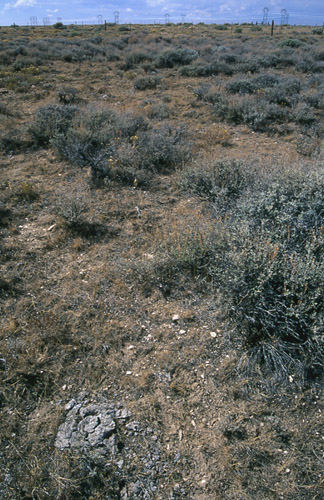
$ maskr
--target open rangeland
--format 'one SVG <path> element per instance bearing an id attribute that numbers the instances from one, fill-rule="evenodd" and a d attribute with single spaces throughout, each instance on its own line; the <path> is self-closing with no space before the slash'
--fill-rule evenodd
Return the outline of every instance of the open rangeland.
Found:
<path id="1" fill-rule="evenodd" d="M 268 26 L 233 25 L 93 26 L 56 26 L 0 28 L 0 250 L 0 497 L 9 500 L 319 500 L 324 497 L 323 359 L 324 295 L 324 54 L 323 31 L 316 27 L 276 26 L 272 37 Z"/>

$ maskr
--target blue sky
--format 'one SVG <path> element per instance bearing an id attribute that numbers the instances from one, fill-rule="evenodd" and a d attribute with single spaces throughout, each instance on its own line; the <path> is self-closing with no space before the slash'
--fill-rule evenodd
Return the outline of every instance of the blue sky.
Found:
<path id="1" fill-rule="evenodd" d="M 59 18 L 64 24 L 79 23 L 98 23 L 98 15 L 109 22 L 113 22 L 115 18 L 114 13 L 118 10 L 120 23 L 142 23 L 165 22 L 166 14 L 170 15 L 170 21 L 176 23 L 183 21 L 189 22 L 215 22 L 219 23 L 230 22 L 262 22 L 264 6 L 268 8 L 268 19 L 280 24 L 282 8 L 287 11 L 289 24 L 312 24 L 322 25 L 324 21 L 324 0 L 290 0 L 282 1 L 273 0 L 261 2 L 254 0 L 231 0 L 227 1 L 197 0 L 115 0 L 111 2 L 76 0 L 6 0 L 0 2 L 0 25 L 10 25 L 14 23 L 21 25 L 30 23 L 32 18 L 36 18 L 39 25 L 46 23 L 54 24 Z"/>

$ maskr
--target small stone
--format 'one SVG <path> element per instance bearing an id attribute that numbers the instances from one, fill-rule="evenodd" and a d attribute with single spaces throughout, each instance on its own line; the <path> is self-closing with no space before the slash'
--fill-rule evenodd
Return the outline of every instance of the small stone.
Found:
<path id="1" fill-rule="evenodd" d="M 136 432 L 138 432 L 140 430 L 140 426 L 139 422 L 135 421 L 133 421 L 126 424 L 126 428 L 129 430 Z"/>
<path id="2" fill-rule="evenodd" d="M 178 314 L 174 314 L 172 317 L 172 321 L 176 323 L 177 322 L 179 321 L 180 317 Z"/>
<path id="3" fill-rule="evenodd" d="M 66 411 L 70 411 L 75 405 L 76 403 L 75 399 L 73 399 L 67 403 L 64 408 L 65 408 Z M 66 389 L 66 385 L 65 385 L 61 388 L 64 390 Z"/>
<path id="4" fill-rule="evenodd" d="M 210 332 L 210 336 L 213 338 L 216 338 L 217 337 L 217 333 L 215 332 Z"/>
<path id="5" fill-rule="evenodd" d="M 115 418 L 120 419 L 125 419 L 125 420 L 129 418 L 132 414 L 131 413 L 128 409 L 124 408 L 116 411 Z"/>

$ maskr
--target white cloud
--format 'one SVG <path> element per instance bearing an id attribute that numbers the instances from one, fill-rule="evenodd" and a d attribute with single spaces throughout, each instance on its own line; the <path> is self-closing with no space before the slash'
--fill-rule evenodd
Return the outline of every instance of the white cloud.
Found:
<path id="1" fill-rule="evenodd" d="M 2 12 L 6 11 L 10 9 L 12 5 L 10 3 L 6 3 L 4 6 L 3 10 L 2 11 Z"/>
<path id="2" fill-rule="evenodd" d="M 133 12 L 133 9 L 129 8 L 126 8 L 126 12 Z"/>
<path id="3" fill-rule="evenodd" d="M 56 13 L 60 10 L 58 9 L 46 9 L 46 12 L 51 13 Z"/>
<path id="4" fill-rule="evenodd" d="M 37 0 L 17 0 L 17 1 L 13 6 L 14 8 L 25 7 L 31 7 L 37 4 Z"/>

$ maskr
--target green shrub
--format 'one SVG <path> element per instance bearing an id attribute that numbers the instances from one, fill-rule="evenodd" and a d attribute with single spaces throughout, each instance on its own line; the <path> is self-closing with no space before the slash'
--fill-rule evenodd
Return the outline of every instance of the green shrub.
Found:
<path id="1" fill-rule="evenodd" d="M 299 154 L 303 156 L 311 158 L 316 156 L 320 153 L 321 149 L 321 141 L 316 132 L 314 132 L 312 127 L 308 127 L 297 137 L 296 144 L 296 149 Z"/>
<path id="2" fill-rule="evenodd" d="M 227 76 L 231 76 L 235 73 L 233 66 L 224 62 L 220 62 L 208 63 L 197 63 L 190 65 L 181 68 L 180 73 L 182 76 L 195 77 L 202 77 L 215 76 L 221 74 Z"/>
<path id="3" fill-rule="evenodd" d="M 149 130 L 140 135 L 137 148 L 140 155 L 140 164 L 143 169 L 159 173 L 167 173 L 173 170 L 183 162 L 190 156 L 190 143 L 185 142 L 186 136 L 184 128 L 174 128 L 167 124 L 163 124 L 158 128 L 154 130 Z"/>
<path id="4" fill-rule="evenodd" d="M 73 118 L 79 109 L 76 106 L 51 104 L 40 108 L 36 112 L 34 119 L 29 128 L 29 132 L 35 144 L 39 146 L 45 146 L 49 144 L 50 139 L 54 137 L 57 134 L 65 134 L 70 126 Z"/>
<path id="5" fill-rule="evenodd" d="M 148 183 L 153 174 L 168 173 L 190 156 L 190 144 L 185 142 L 185 131 L 181 128 L 173 128 L 166 124 L 155 129 L 149 128 L 148 122 L 144 117 L 133 112 L 118 114 L 114 111 L 107 108 L 101 109 L 94 106 L 90 106 L 80 109 L 67 105 L 50 105 L 37 111 L 34 122 L 30 128 L 30 132 L 36 144 L 41 145 L 51 144 L 58 155 L 73 164 L 82 167 L 91 166 L 92 179 L 98 183 L 114 180 L 131 185 L 136 178 L 137 185 Z"/>
<path id="6" fill-rule="evenodd" d="M 148 54 L 144 52 L 141 52 L 137 51 L 139 52 L 134 52 L 128 55 L 127 55 L 124 66 L 123 65 L 122 69 L 127 70 L 129 70 L 133 68 L 137 65 L 143 62 L 148 60 L 152 60 L 152 57 Z"/>
<path id="7" fill-rule="evenodd" d="M 134 88 L 141 91 L 151 89 L 155 89 L 161 82 L 161 78 L 158 76 L 144 76 L 142 77 L 136 78 L 134 82 Z"/>
<path id="8" fill-rule="evenodd" d="M 238 367 L 239 372 L 249 376 L 251 381 L 274 383 L 303 385 L 323 375 L 324 355 L 323 320 L 324 306 L 323 290 L 324 282 L 324 233 L 323 229 L 324 191 L 322 176 L 299 174 L 290 175 L 282 174 L 261 176 L 243 164 L 219 162 L 208 166 L 196 166 L 181 173 L 181 187 L 212 202 L 217 218 L 209 232 L 202 234 L 198 244 L 189 238 L 183 238 L 181 244 L 174 245 L 174 237 L 170 238 L 167 263 L 160 259 L 160 275 L 167 270 L 172 274 L 175 288 L 177 272 L 180 277 L 185 269 L 198 270 L 195 275 L 206 281 L 210 280 L 217 291 L 217 300 L 232 332 L 232 341 L 240 344 L 243 351 Z M 195 252 L 189 253 L 189 245 L 195 248 Z"/>
<path id="9" fill-rule="evenodd" d="M 155 63 L 157 68 L 171 68 L 178 65 L 187 65 L 191 63 L 195 59 L 198 57 L 198 53 L 191 49 L 178 49 L 174 50 L 170 50 L 165 52 L 157 57 Z"/>
<path id="10" fill-rule="evenodd" d="M 300 125 L 305 125 L 309 126 L 313 124 L 316 120 L 316 117 L 311 109 L 305 104 L 301 104 L 297 109 L 294 114 L 294 121 Z"/>
<path id="11" fill-rule="evenodd" d="M 10 111 L 6 104 L 0 102 L 0 115 L 8 116 L 12 116 L 13 113 Z"/>
<path id="12" fill-rule="evenodd" d="M 58 22 L 54 24 L 53 27 L 54 29 L 59 30 L 65 29 L 65 28 L 62 22 Z"/>
<path id="13" fill-rule="evenodd" d="M 164 103 L 156 103 L 149 107 L 148 114 L 149 118 L 154 119 L 163 120 L 168 118 L 170 114 L 170 111 L 168 106 Z"/>
<path id="14" fill-rule="evenodd" d="M 253 83 L 257 86 L 258 89 L 270 88 L 275 86 L 280 83 L 280 78 L 276 75 L 270 74 L 266 74 L 260 75 L 256 77 L 253 79 Z"/>
<path id="15" fill-rule="evenodd" d="M 193 90 L 194 95 L 200 100 L 213 104 L 217 107 L 228 106 L 228 101 L 221 92 L 217 91 L 214 91 L 210 85 L 205 85 L 203 84 Z"/>
<path id="16" fill-rule="evenodd" d="M 130 32 L 131 30 L 131 28 L 127 26 L 120 26 L 118 29 L 119 32 Z"/>
<path id="17" fill-rule="evenodd" d="M 277 380 L 288 382 L 289 377 L 295 377 L 295 382 L 302 384 L 305 378 L 319 375 L 323 364 L 323 341 L 321 334 L 323 309 L 322 288 L 324 284 L 323 259 L 316 259 L 317 241 L 310 241 L 306 253 L 289 252 L 284 245 L 267 239 L 267 235 L 247 232 L 240 235 L 241 241 L 238 247 L 229 253 L 222 266 L 223 277 L 219 277 L 221 285 L 221 291 L 231 325 L 234 327 L 246 351 L 241 363 L 241 368 L 253 375 L 260 371 L 265 378 L 269 375 Z M 219 275 L 219 270 L 214 268 L 215 275 Z"/>
<path id="18" fill-rule="evenodd" d="M 235 160 L 229 160 L 227 161 L 217 161 L 213 163 L 201 166 L 200 163 L 194 166 L 186 169 L 181 173 L 180 183 L 182 188 L 195 194 L 213 203 L 217 209 L 226 212 L 236 201 L 252 183 L 252 176 L 251 171 L 247 170 L 244 164 Z"/>
<path id="19" fill-rule="evenodd" d="M 296 39 L 287 39 L 280 42 L 279 42 L 278 46 L 281 47 L 286 47 L 297 48 L 303 45 L 304 43 L 303 41 Z"/>
<path id="20" fill-rule="evenodd" d="M 253 32 L 258 32 L 262 31 L 262 26 L 258 25 L 254 25 L 250 27 L 250 31 Z"/>
<path id="21" fill-rule="evenodd" d="M 310 106 L 315 108 L 316 109 L 324 109 L 324 92 L 323 90 L 321 91 L 316 93 L 308 96 L 304 96 L 304 101 Z"/>
<path id="22" fill-rule="evenodd" d="M 320 291 L 324 277 L 322 269 L 324 242 L 322 224 L 324 201 L 324 189 L 320 180 L 300 176 L 272 181 L 248 200 L 243 200 L 237 208 L 237 214 L 242 221 L 242 214 L 248 223 L 243 232 L 241 249 L 229 269 L 232 284 L 236 283 L 231 292 L 235 300 L 231 308 L 238 321 L 237 325 L 240 329 L 245 322 L 246 338 L 248 343 L 274 339 L 289 343 L 289 348 L 299 351 L 308 347 L 307 342 L 318 342 L 316 323 L 321 320 L 324 303 Z"/>
<path id="23" fill-rule="evenodd" d="M 32 145 L 30 140 L 24 135 L 26 135 L 24 130 L 20 128 L 16 129 L 5 130 L 5 127 L 0 133 L 0 150 L 6 152 L 4 153 L 10 154 L 22 152 Z"/>
<path id="24" fill-rule="evenodd" d="M 59 89 L 58 94 L 58 99 L 61 103 L 66 104 L 72 104 L 72 103 L 77 101 L 77 89 L 70 87 L 63 86 Z"/>
<path id="25" fill-rule="evenodd" d="M 256 91 L 257 87 L 253 80 L 243 80 L 239 79 L 241 80 L 233 80 L 226 84 L 226 88 L 227 92 L 231 93 L 250 94 L 254 93 Z"/>
<path id="26" fill-rule="evenodd" d="M 290 116 L 286 108 L 274 103 L 270 103 L 263 99 L 258 100 L 248 97 L 239 101 L 229 102 L 224 101 L 214 106 L 213 110 L 216 117 L 221 120 L 224 120 L 230 123 L 237 124 L 245 123 L 247 125 L 254 131 L 267 132 L 273 132 L 275 125 L 285 123 L 289 121 Z"/>

